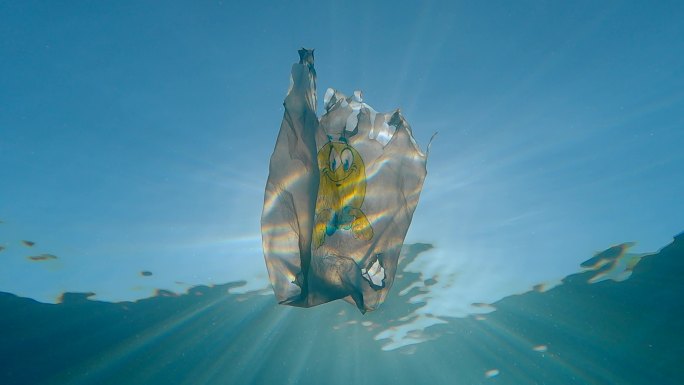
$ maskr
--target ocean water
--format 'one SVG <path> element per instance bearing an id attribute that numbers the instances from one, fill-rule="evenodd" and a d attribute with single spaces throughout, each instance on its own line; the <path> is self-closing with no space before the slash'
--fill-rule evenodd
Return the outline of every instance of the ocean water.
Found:
<path id="1" fill-rule="evenodd" d="M 684 214 L 684 6 L 681 2 L 454 2 L 450 1 L 282 2 L 75 2 L 0 1 L 0 384 L 683 384 Z M 401 110 L 422 150 L 436 131 L 430 150 L 423 191 L 402 249 L 396 278 L 385 302 L 377 310 L 364 314 L 342 300 L 306 309 L 278 305 L 269 283 L 259 227 L 270 158 L 278 132 L 291 68 L 301 47 L 314 48 L 319 106 L 328 86 L 350 96 L 361 89 L 364 100 L 379 111 Z"/>
<path id="2" fill-rule="evenodd" d="M 157 296 L 135 302 L 113 303 L 88 300 L 88 294 L 72 293 L 65 295 L 61 304 L 46 304 L 4 293 L 0 297 L 1 354 L 3 358 L 1 375 L 2 384 L 221 384 L 244 383 L 312 384 L 443 383 L 460 384 L 680 384 L 683 380 L 684 339 L 680 321 L 684 313 L 684 284 L 680 276 L 684 268 L 684 239 L 681 235 L 657 253 L 643 257 L 628 280 L 620 282 L 609 280 L 592 284 L 588 282 L 597 272 L 589 271 L 568 276 L 556 288 L 510 296 L 487 306 L 494 310 L 484 315 L 448 319 L 426 330 L 413 332 L 422 342 L 387 351 L 377 336 L 379 329 L 400 327 L 402 317 L 408 317 L 422 305 L 408 301 L 410 296 L 391 296 L 379 311 L 362 316 L 353 307 L 338 301 L 311 309 L 276 306 L 272 296 L 259 294 L 227 294 L 230 288 L 241 283 L 196 287 L 181 296 L 161 291 Z M 422 243 L 405 248 L 404 265 L 430 246 Z M 419 277 L 407 273 L 395 282 L 395 293 Z"/>

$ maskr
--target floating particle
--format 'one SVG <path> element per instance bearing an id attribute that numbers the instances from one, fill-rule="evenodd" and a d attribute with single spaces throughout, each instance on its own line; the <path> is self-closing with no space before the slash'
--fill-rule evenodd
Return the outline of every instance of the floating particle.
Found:
<path id="1" fill-rule="evenodd" d="M 628 242 L 613 246 L 607 249 L 597 253 L 591 258 L 581 263 L 581 267 L 591 270 L 596 270 L 609 263 L 617 259 L 622 257 L 627 251 L 627 250 L 636 244 L 633 242 Z"/>
<path id="2" fill-rule="evenodd" d="M 533 350 L 537 352 L 546 352 L 548 348 L 547 345 L 537 345 L 533 347 Z"/>
<path id="3" fill-rule="evenodd" d="M 636 254 L 627 252 L 634 244 L 633 242 L 617 245 L 597 254 L 592 258 L 581 265 L 586 270 L 593 270 L 597 273 L 587 281 L 592 284 L 609 279 L 618 282 L 624 281 L 630 277 L 635 266 L 639 263 L 641 259 L 650 254 Z"/>
<path id="4" fill-rule="evenodd" d="M 481 315 L 475 315 L 475 317 L 474 318 L 479 321 L 483 321 L 486 320 L 486 317 L 485 317 Z"/>
<path id="5" fill-rule="evenodd" d="M 366 327 L 369 327 L 373 325 L 374 324 L 370 321 L 363 321 L 361 324 Z"/>
<path id="6" fill-rule="evenodd" d="M 485 377 L 487 378 L 491 378 L 495 377 L 499 374 L 499 370 L 497 369 L 490 369 L 485 372 Z"/>
<path id="7" fill-rule="evenodd" d="M 25 246 L 30 247 L 31 247 L 35 245 L 35 242 L 30 241 L 26 240 L 23 240 L 21 241 Z"/>
<path id="8" fill-rule="evenodd" d="M 73 303 L 83 302 L 92 300 L 91 297 L 95 296 L 95 292 L 64 292 L 57 297 L 57 303 L 59 304 L 68 303 L 66 302 Z"/>
<path id="9" fill-rule="evenodd" d="M 493 305 L 485 303 L 475 302 L 477 303 L 472 303 L 473 308 L 474 307 L 490 309 L 494 310 L 496 309 Z"/>
<path id="10" fill-rule="evenodd" d="M 44 261 L 57 259 L 57 256 L 50 254 L 41 254 L 36 256 L 32 256 L 26 257 L 30 260 L 35 261 Z"/>
<path id="11" fill-rule="evenodd" d="M 0 245 L 0 251 L 1 253 L 4 249 L 5 251 L 5 247 Z"/>
<path id="12" fill-rule="evenodd" d="M 540 283 L 533 286 L 533 290 L 537 292 L 542 293 L 546 292 L 558 286 L 563 284 L 563 280 L 561 279 L 555 279 L 557 280 L 553 280 L 545 282 Z"/>
<path id="13" fill-rule="evenodd" d="M 152 274 L 152 272 L 148 271 L 141 271 L 140 274 L 145 277 L 151 276 Z"/>
<path id="14" fill-rule="evenodd" d="M 162 297 L 179 297 L 177 296 L 179 295 L 174 292 L 162 289 L 156 289 L 155 292 L 155 296 Z"/>

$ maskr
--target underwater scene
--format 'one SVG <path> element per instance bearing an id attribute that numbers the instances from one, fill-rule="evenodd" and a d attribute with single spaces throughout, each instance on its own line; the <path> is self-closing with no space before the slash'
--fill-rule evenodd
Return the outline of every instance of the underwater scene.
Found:
<path id="1" fill-rule="evenodd" d="M 0 355 L 0 384 L 684 384 L 684 369 L 684 86 L 684 2 L 455 2 L 451 1 L 283 2 L 204 1 L 190 2 L 75 1 L 64 3 L 0 1 Z"/>

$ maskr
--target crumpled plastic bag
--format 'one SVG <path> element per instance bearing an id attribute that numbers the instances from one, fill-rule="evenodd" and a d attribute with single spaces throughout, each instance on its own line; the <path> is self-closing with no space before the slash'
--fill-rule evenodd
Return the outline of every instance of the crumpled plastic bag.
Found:
<path id="1" fill-rule="evenodd" d="M 279 303 L 302 307 L 310 307 L 338 299 L 344 299 L 357 306 L 362 313 L 374 310 L 382 303 L 393 283 L 401 248 L 419 198 L 426 172 L 427 153 L 422 153 L 413 136 L 410 126 L 398 110 L 391 113 L 379 113 L 363 102 L 360 90 L 348 97 L 334 89 L 327 89 L 324 100 L 325 112 L 319 119 L 316 115 L 316 79 L 313 50 L 300 49 L 300 62 L 292 65 L 290 88 L 284 102 L 285 112 L 270 164 L 261 224 L 264 253 L 270 280 Z"/>

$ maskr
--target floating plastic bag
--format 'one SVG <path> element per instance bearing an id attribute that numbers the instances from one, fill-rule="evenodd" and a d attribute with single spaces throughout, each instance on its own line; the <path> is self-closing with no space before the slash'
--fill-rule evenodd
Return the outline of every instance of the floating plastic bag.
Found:
<path id="1" fill-rule="evenodd" d="M 379 113 L 363 102 L 360 90 L 349 97 L 329 88 L 324 97 L 325 112 L 319 120 L 316 114 L 316 76 L 313 64 L 313 50 L 301 49 L 299 62 L 292 66 L 291 85 L 284 102 L 285 112 L 271 161 L 262 217 L 262 233 L 264 253 L 271 283 L 279 303 L 302 307 L 310 307 L 338 299 L 344 299 L 354 304 L 363 312 L 374 310 L 382 303 L 393 281 L 401 248 L 419 198 L 426 172 L 427 154 L 422 153 L 414 139 L 410 127 L 398 110 L 390 114 Z"/>

